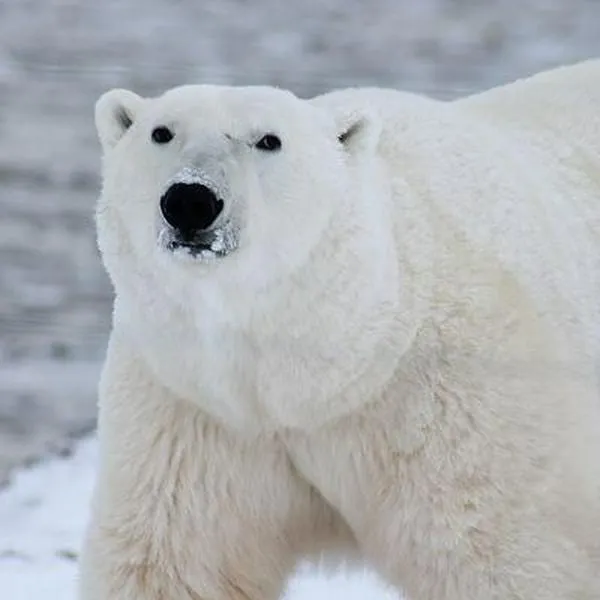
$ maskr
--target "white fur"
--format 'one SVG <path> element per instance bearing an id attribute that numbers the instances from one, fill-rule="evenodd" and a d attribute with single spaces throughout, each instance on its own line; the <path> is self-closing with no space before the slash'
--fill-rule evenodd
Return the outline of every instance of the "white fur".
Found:
<path id="1" fill-rule="evenodd" d="M 323 550 L 357 551 L 413 600 L 597 600 L 600 596 L 600 414 L 598 375 L 600 344 L 600 61 L 590 61 L 450 103 L 389 90 L 350 88 L 305 101 L 273 88 L 181 87 L 149 100 L 119 89 L 107 93 L 97 102 L 96 121 L 104 152 L 104 185 L 97 216 L 100 249 L 116 290 L 114 325 L 100 388 L 101 465 L 81 573 L 81 600 L 189 600 L 276 599 L 297 557 Z M 172 176 L 185 167 L 200 168 L 225 196 L 225 216 L 240 229 L 239 247 L 227 257 L 200 260 L 167 252 L 160 244 L 159 197 Z M 273 131 L 283 139 L 281 151 L 265 154 L 251 145 L 262 135 Z M 159 147 L 150 141 L 151 130 L 165 124 L 176 133 L 171 143 Z"/>

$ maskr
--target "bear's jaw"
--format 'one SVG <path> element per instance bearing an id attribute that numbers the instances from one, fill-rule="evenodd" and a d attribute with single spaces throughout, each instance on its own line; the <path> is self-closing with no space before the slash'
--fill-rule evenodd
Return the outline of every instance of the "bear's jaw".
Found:
<path id="1" fill-rule="evenodd" d="M 225 257 L 237 249 L 239 242 L 239 230 L 230 220 L 221 225 L 212 230 L 198 233 L 190 237 L 184 236 L 179 232 L 167 226 L 163 227 L 158 236 L 158 245 L 165 251 L 177 256 L 182 256 L 198 260 L 207 260 Z"/>

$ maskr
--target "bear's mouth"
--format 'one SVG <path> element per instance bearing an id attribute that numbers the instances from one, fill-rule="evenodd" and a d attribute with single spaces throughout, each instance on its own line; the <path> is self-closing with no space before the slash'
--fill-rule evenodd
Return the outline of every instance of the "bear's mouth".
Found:
<path id="1" fill-rule="evenodd" d="M 167 226 L 162 229 L 159 235 L 159 245 L 168 251 L 179 254 L 183 253 L 193 258 L 201 258 L 205 259 L 226 257 L 238 247 L 238 231 L 231 221 L 227 221 L 222 225 L 209 231 L 185 233 Z"/>

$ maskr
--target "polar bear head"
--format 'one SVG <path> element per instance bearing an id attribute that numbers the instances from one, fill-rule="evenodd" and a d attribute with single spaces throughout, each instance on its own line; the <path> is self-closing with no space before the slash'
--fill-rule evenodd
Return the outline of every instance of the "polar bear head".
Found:
<path id="1" fill-rule="evenodd" d="M 364 155 L 374 148 L 380 131 L 373 116 L 349 111 L 334 114 L 280 89 L 259 86 L 243 88 L 191 84 L 172 89 L 159 98 L 146 99 L 123 89 L 106 92 L 96 104 L 96 124 L 104 155 L 103 192 L 98 209 L 99 244 L 112 279 L 127 261 L 134 270 L 195 269 L 195 279 L 209 276 L 251 279 L 259 286 L 288 275 L 306 262 L 353 197 L 364 192 L 365 183 L 356 164 L 365 164 Z"/>
<path id="2" fill-rule="evenodd" d="M 99 248 L 116 292 L 115 320 L 137 339 L 137 345 L 181 397 L 197 398 L 200 385 L 214 412 L 223 411 L 232 397 L 260 397 L 265 411 L 288 423 L 312 420 L 318 405 L 322 415 L 338 409 L 330 398 L 340 396 L 339 410 L 352 404 L 347 388 L 373 356 L 377 356 L 377 378 L 383 381 L 396 361 L 399 348 L 413 337 L 412 289 L 400 272 L 396 228 L 397 198 L 393 190 L 399 176 L 390 174 L 383 150 L 390 145 L 377 110 L 368 103 L 355 103 L 353 94 L 328 100 L 306 100 L 276 88 L 197 85 L 173 88 L 157 98 L 143 98 L 125 89 L 106 92 L 96 103 L 96 125 L 103 152 L 103 185 L 96 216 Z M 410 275 L 412 256 L 420 256 L 407 241 L 401 249 Z M 364 389 L 353 383 L 351 396 L 362 402 Z M 249 389 L 222 391 L 226 386 L 240 384 Z M 362 377 L 369 389 L 378 382 Z M 414 211 L 406 210 L 401 216 L 406 222 Z M 197 364 L 211 372 L 202 377 Z M 231 414 L 243 413 L 237 404 Z M 207 392 L 208 380 L 216 389 Z"/>

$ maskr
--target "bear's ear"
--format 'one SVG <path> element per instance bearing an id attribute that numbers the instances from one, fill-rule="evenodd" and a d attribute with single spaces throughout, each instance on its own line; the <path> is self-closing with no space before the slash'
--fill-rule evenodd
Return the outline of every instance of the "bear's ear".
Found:
<path id="1" fill-rule="evenodd" d="M 361 110 L 357 111 L 347 111 L 336 115 L 336 128 L 338 140 L 349 154 L 361 154 L 374 152 L 379 140 L 381 132 L 381 123 L 379 117 L 367 110 Z"/>
<path id="2" fill-rule="evenodd" d="M 124 89 L 113 89 L 103 94 L 95 104 L 95 123 L 98 136 L 104 152 L 113 148 L 135 121 L 144 102 L 143 98 L 132 92 Z"/>

